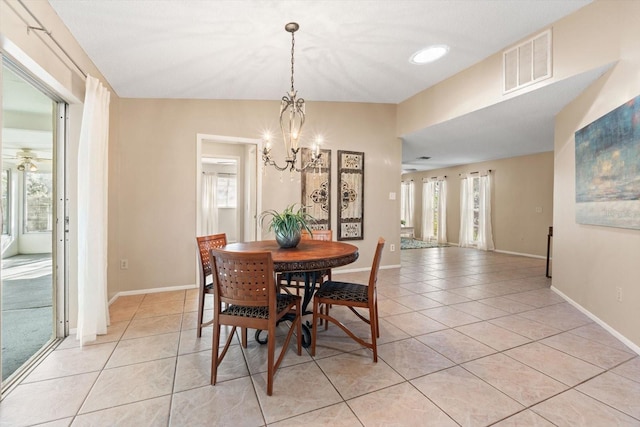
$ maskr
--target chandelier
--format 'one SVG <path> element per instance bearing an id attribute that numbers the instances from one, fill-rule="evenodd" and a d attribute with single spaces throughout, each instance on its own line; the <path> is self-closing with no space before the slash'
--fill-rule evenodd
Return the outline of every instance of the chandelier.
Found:
<path id="1" fill-rule="evenodd" d="M 285 152 L 284 166 L 278 165 L 271 156 L 271 145 L 268 137 L 266 138 L 266 144 L 263 150 L 262 157 L 264 164 L 274 166 L 277 170 L 282 171 L 288 170 L 292 172 L 300 172 L 311 167 L 320 167 L 322 162 L 319 148 L 316 144 L 311 153 L 310 160 L 299 168 L 296 165 L 297 156 L 300 149 L 299 144 L 301 133 L 305 120 L 305 102 L 303 98 L 297 98 L 297 92 L 294 87 L 294 57 L 295 37 L 294 33 L 299 29 L 299 24 L 292 22 L 285 25 L 285 30 L 291 33 L 291 88 L 289 92 L 282 97 L 280 111 L 280 126 L 283 137 Z"/>

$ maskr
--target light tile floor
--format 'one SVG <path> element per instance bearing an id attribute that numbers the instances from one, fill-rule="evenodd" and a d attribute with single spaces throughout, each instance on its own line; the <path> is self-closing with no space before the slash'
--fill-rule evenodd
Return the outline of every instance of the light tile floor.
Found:
<path id="1" fill-rule="evenodd" d="M 640 426 L 640 357 L 549 289 L 543 260 L 452 247 L 402 251 L 402 268 L 379 271 L 379 307 L 381 326 L 378 363 L 374 365 L 369 351 L 361 348 L 334 327 L 318 331 L 317 356 L 313 358 L 305 351 L 297 357 L 293 343 L 276 376 L 273 397 L 266 397 L 266 348 L 251 339 L 248 348 L 243 350 L 236 339 L 219 370 L 218 385 L 210 387 L 211 328 L 205 329 L 203 338 L 196 339 L 197 292 L 193 290 L 121 297 L 111 307 L 112 327 L 93 345 L 80 349 L 74 338 L 69 337 L 0 403 L 0 425 L 93 426 L 266 426 L 330 425 L 335 426 L 487 426 L 608 426 L 619 425 Z M 336 275 L 340 280 L 367 281 L 367 272 Z M 346 314 L 343 319 L 365 335 L 368 327 Z"/>

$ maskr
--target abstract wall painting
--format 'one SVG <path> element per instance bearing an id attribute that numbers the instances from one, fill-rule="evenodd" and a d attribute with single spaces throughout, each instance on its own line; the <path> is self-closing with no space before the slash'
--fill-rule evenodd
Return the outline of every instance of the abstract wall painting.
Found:
<path id="1" fill-rule="evenodd" d="M 315 223 L 310 224 L 311 230 L 327 230 L 331 228 L 331 150 L 320 150 L 322 163 L 320 167 L 304 170 L 301 174 L 301 204 L 306 207 L 306 212 L 310 214 L 316 219 Z M 302 165 L 309 163 L 312 152 L 311 148 L 301 148 Z"/>
<path id="2" fill-rule="evenodd" d="M 363 232 L 364 202 L 364 153 L 338 150 L 338 192 L 339 196 L 338 205 L 338 229 L 337 240 L 360 240 L 364 239 Z"/>
<path id="3" fill-rule="evenodd" d="M 640 95 L 622 105 L 581 129 L 575 133 L 576 189 L 576 223 L 624 228 L 640 229 Z"/>

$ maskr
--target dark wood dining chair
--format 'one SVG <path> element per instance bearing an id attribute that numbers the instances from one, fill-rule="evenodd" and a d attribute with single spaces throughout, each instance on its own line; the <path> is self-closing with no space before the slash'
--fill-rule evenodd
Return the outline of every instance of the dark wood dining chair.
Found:
<path id="1" fill-rule="evenodd" d="M 332 230 L 328 229 L 323 229 L 321 230 L 314 230 L 310 233 L 306 230 L 301 230 L 301 238 L 304 239 L 322 240 L 327 241 L 332 241 Z"/>
<path id="2" fill-rule="evenodd" d="M 197 331 L 197 337 L 200 338 L 202 334 L 202 328 L 211 325 L 214 321 L 203 322 L 205 299 L 207 294 L 213 295 L 214 291 L 213 283 L 211 275 L 212 273 L 210 263 L 210 250 L 214 248 L 219 248 L 227 245 L 226 233 L 221 233 L 212 235 L 197 237 L 197 241 L 199 258 L 201 268 L 200 272 L 199 289 L 198 308 Z M 244 344 L 246 348 L 246 343 L 242 343 Z"/>
<path id="3" fill-rule="evenodd" d="M 267 351 L 267 395 L 273 395 L 273 377 L 287 351 L 292 335 L 296 332 L 297 344 L 297 353 L 301 356 L 301 297 L 294 295 L 278 292 L 274 278 L 273 261 L 270 252 L 232 252 L 221 249 L 211 249 L 210 255 L 215 289 L 213 331 L 213 340 L 211 374 L 211 384 L 216 385 L 217 370 L 227 351 L 237 327 L 267 330 L 268 334 Z M 291 325 L 277 360 L 275 360 L 276 332 L 277 323 L 286 315 L 290 316 Z M 222 352 L 219 352 L 219 341 L 221 325 L 232 326 Z"/>
<path id="4" fill-rule="evenodd" d="M 378 312 L 376 287 L 379 268 L 385 240 L 379 237 L 372 265 L 368 285 L 347 282 L 331 281 L 324 282 L 315 293 L 313 303 L 313 325 L 318 325 L 318 320 L 324 320 L 326 330 L 329 321 L 336 324 L 348 335 L 357 342 L 373 351 L 373 361 L 377 363 L 377 339 L 379 335 Z M 371 341 L 369 342 L 357 336 L 341 322 L 330 315 L 330 308 L 335 310 L 336 306 L 345 306 L 355 313 L 358 318 L 370 325 L 371 335 Z M 311 354 L 314 357 L 317 339 L 317 327 L 312 327 Z M 368 310 L 368 318 L 362 315 L 356 308 Z"/>

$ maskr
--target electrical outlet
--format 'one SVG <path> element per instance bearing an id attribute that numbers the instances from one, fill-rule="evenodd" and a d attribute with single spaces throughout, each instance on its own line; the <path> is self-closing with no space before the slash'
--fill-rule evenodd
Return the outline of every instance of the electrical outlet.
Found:
<path id="1" fill-rule="evenodd" d="M 540 214 L 541 213 L 543 212 L 543 208 L 541 207 L 536 207 L 535 210 L 535 212 Z"/>
<path id="2" fill-rule="evenodd" d="M 128 259 L 121 259 L 120 262 L 120 269 L 124 270 L 128 269 Z"/>
<path id="3" fill-rule="evenodd" d="M 618 302 L 622 302 L 622 288 L 620 287 L 616 287 L 616 299 Z"/>
<path id="4" fill-rule="evenodd" d="M 395 250 L 395 244 L 390 244 L 389 249 L 390 247 L 390 252 L 394 252 Z"/>

